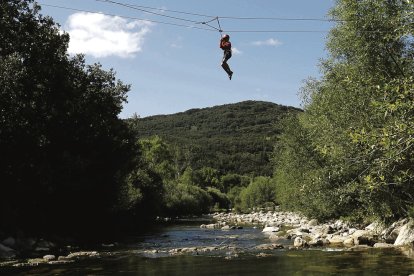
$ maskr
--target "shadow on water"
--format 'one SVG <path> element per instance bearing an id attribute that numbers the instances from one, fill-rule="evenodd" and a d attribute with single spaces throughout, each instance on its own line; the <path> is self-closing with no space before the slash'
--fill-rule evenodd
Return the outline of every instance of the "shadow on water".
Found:
<path id="1" fill-rule="evenodd" d="M 386 251 L 343 252 L 333 251 L 308 251 L 281 251 L 269 257 L 261 258 L 247 256 L 228 260 L 222 257 L 214 256 L 180 256 L 161 258 L 146 258 L 135 255 L 83 261 L 67 266 L 54 267 L 46 266 L 19 272 L 17 275 L 408 275 L 414 271 L 414 266 L 412 261 L 403 258 L 394 252 Z"/>
<path id="2" fill-rule="evenodd" d="M 395 249 L 382 250 L 378 249 L 369 249 L 361 251 L 333 250 L 329 249 L 295 250 L 282 249 L 270 250 L 257 250 L 256 246 L 261 244 L 270 243 L 269 238 L 258 229 L 251 227 L 236 230 L 226 231 L 215 229 L 200 229 L 198 220 L 195 224 L 188 222 L 155 228 L 152 234 L 132 236 L 127 239 L 123 245 L 111 251 L 103 252 L 101 258 L 81 260 L 71 264 L 54 266 L 46 265 L 30 268 L 0 268 L 0 275 L 11 275 L 409 275 L 414 272 L 414 260 L 406 257 Z M 195 247 L 202 248 L 207 246 L 222 246 L 223 250 L 205 253 L 195 253 L 172 256 L 167 251 L 177 248 Z M 144 254 L 149 251 L 154 251 L 154 254 Z"/>

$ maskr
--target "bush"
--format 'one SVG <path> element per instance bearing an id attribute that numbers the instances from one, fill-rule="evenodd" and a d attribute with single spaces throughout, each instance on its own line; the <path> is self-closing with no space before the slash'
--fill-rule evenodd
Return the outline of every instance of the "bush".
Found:
<path id="1" fill-rule="evenodd" d="M 244 176 L 237 174 L 227 174 L 223 176 L 222 176 L 220 180 L 222 188 L 223 187 L 224 192 L 229 192 L 232 188 L 236 186 L 240 186 L 244 187 L 248 186 L 249 182 L 250 182 L 250 178 L 246 176 Z"/>
<path id="2" fill-rule="evenodd" d="M 166 215 L 170 216 L 185 215 L 200 215 L 204 213 L 208 213 L 212 202 L 212 198 L 209 193 L 202 189 L 198 187 L 193 185 L 179 184 L 170 183 L 166 185 L 164 201 L 166 210 L 165 211 Z"/>
<path id="3" fill-rule="evenodd" d="M 207 190 L 208 194 L 211 196 L 213 205 L 215 206 L 214 209 L 229 209 L 230 205 L 230 201 L 226 194 L 222 193 L 221 191 L 216 188 L 210 187 L 208 187 Z"/>
<path id="4" fill-rule="evenodd" d="M 231 204 L 231 208 L 232 208 L 237 212 L 241 212 L 241 200 L 240 196 L 242 192 L 245 188 L 239 186 L 235 186 L 231 188 L 227 194 L 227 196 L 229 199 Z"/>
<path id="5" fill-rule="evenodd" d="M 276 187 L 275 183 L 271 178 L 267 177 L 257 177 L 250 183 L 248 187 L 243 190 L 240 195 L 241 201 L 241 206 L 243 210 L 250 209 L 256 207 L 262 207 L 271 203 L 276 204 Z"/>
<path id="6" fill-rule="evenodd" d="M 202 167 L 201 169 L 193 171 L 193 180 L 196 185 L 204 189 L 208 187 L 214 187 L 219 189 L 222 190 L 222 187 L 219 185 L 221 184 L 219 180 L 219 171 L 216 169 L 208 167 Z"/>

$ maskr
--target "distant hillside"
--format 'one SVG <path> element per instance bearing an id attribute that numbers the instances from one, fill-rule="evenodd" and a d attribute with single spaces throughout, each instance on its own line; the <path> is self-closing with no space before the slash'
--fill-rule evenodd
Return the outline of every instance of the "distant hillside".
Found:
<path id="1" fill-rule="evenodd" d="M 171 144 L 175 145 L 184 150 L 191 160 L 192 167 L 196 169 L 206 166 L 218 169 L 223 173 L 233 173 L 255 175 L 272 175 L 272 170 L 269 160 L 275 142 L 275 138 L 281 131 L 280 120 L 288 115 L 300 112 L 298 108 L 284 106 L 268 102 L 254 101 L 247 101 L 238 103 L 199 109 L 192 109 L 185 112 L 169 115 L 163 115 L 134 119 L 133 125 L 139 137 L 142 138 L 157 135 L 161 137 Z"/>

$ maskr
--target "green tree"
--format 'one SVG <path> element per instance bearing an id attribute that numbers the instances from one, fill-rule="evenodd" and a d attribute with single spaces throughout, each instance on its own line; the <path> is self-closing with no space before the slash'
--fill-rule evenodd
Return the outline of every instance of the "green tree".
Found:
<path id="1" fill-rule="evenodd" d="M 412 16 L 414 8 L 412 2 L 404 0 L 394 1 L 365 0 L 361 1 L 338 0 L 330 15 L 339 21 L 329 34 L 327 45 L 329 55 L 321 64 L 322 78 L 318 80 L 309 80 L 303 90 L 305 113 L 299 117 L 297 130 L 301 133 L 294 138 L 282 137 L 283 145 L 280 154 L 290 161 L 285 164 L 278 162 L 275 173 L 278 183 L 292 192 L 304 211 L 321 217 L 346 216 L 362 219 L 373 216 L 387 220 L 402 216 L 412 195 L 410 177 L 405 178 L 406 182 L 398 179 L 409 167 L 409 160 L 399 164 L 399 158 L 410 154 L 410 148 L 404 150 L 410 140 L 407 121 L 411 121 L 410 105 L 413 67 Z M 303 183 L 296 181 L 289 185 L 289 170 L 294 176 L 296 171 L 301 171 Z M 299 155 L 292 157 L 286 156 L 296 148 L 300 149 Z M 302 167 L 298 162 L 302 156 L 305 161 Z M 304 141 L 308 144 L 300 146 L 300 140 Z"/>
<path id="2" fill-rule="evenodd" d="M 158 136 L 155 136 L 150 138 L 144 139 L 140 139 L 139 142 L 140 148 L 142 149 L 143 157 L 153 170 L 157 172 L 165 181 L 174 180 L 176 173 L 174 166 L 174 157 L 169 145 Z"/>
<path id="3" fill-rule="evenodd" d="M 222 187 L 220 187 L 220 183 L 219 179 L 220 179 L 219 171 L 216 169 L 208 167 L 202 167 L 201 169 L 194 171 L 194 181 L 196 185 L 204 189 L 208 187 L 214 187 L 220 189 L 218 190 L 222 190 Z"/>
<path id="4" fill-rule="evenodd" d="M 0 203 L 0 228 L 9 230 L 13 228 L 26 229 L 33 231 L 67 231 L 75 235 L 79 225 L 83 225 L 82 230 L 91 231 L 106 223 L 110 226 L 110 217 L 118 200 L 121 184 L 133 165 L 132 158 L 137 152 L 132 135 L 127 126 L 118 116 L 130 87 L 115 79 L 114 70 L 104 71 L 99 64 L 86 65 L 82 55 L 70 58 L 67 53 L 69 38 L 68 34 L 61 34 L 58 26 L 51 18 L 42 16 L 39 12 L 40 7 L 32 1 L 22 1 L 12 0 L 0 2 L 1 27 L 0 32 L 0 148 L 0 184 L 3 197 Z"/>
<path id="5" fill-rule="evenodd" d="M 231 205 L 230 207 L 235 211 L 238 212 L 242 212 L 242 201 L 241 197 L 242 191 L 246 188 L 244 187 L 238 186 L 234 186 L 228 191 L 227 196 L 229 198 Z"/>
<path id="6" fill-rule="evenodd" d="M 213 205 L 215 209 L 222 210 L 224 209 L 225 210 L 229 209 L 230 205 L 230 201 L 226 194 L 221 192 L 219 189 L 211 187 L 208 187 L 207 190 L 208 194 L 211 196 L 212 200 L 212 205 Z"/>
<path id="7" fill-rule="evenodd" d="M 166 214 L 172 216 L 197 215 L 208 213 L 210 209 L 212 203 L 212 199 L 210 195 L 204 190 L 194 185 L 191 185 L 179 183 L 178 184 L 172 183 L 168 183 L 165 190 L 165 194 Z"/>
<path id="8" fill-rule="evenodd" d="M 195 181 L 194 172 L 192 168 L 191 167 L 187 167 L 184 172 L 179 179 L 179 182 L 184 184 L 187 185 L 196 185 Z"/>
<path id="9" fill-rule="evenodd" d="M 269 177 L 256 177 L 246 188 L 242 190 L 240 195 L 242 208 L 245 210 L 257 207 L 261 207 L 269 203 L 276 204 L 276 188 L 274 180 Z"/>
<path id="10" fill-rule="evenodd" d="M 358 179 L 363 193 L 361 197 L 366 204 L 366 212 L 389 221 L 408 215 L 413 206 L 414 192 L 414 186 L 412 180 L 414 176 L 412 169 L 414 164 L 412 159 L 413 153 L 412 125 L 413 117 L 413 92 L 414 82 L 413 78 L 414 66 L 414 44 L 412 39 L 414 28 L 411 20 L 414 13 L 414 4 L 409 1 L 395 1 L 384 5 L 377 4 L 383 11 L 383 24 L 394 31 L 385 33 L 381 47 L 387 51 L 388 63 L 381 66 L 387 66 L 386 74 L 378 76 L 377 84 L 372 85 L 372 94 L 376 96 L 372 102 L 372 107 L 375 112 L 375 119 L 379 120 L 382 124 L 374 124 L 369 127 L 354 128 L 350 133 L 354 146 L 360 150 L 355 158 L 361 164 L 362 169 Z"/>
<path id="11" fill-rule="evenodd" d="M 220 184 L 223 188 L 224 192 L 228 192 L 231 189 L 236 186 L 246 187 L 250 182 L 251 181 L 250 177 L 240 175 L 236 174 L 225 174 L 227 175 L 223 175 L 220 179 L 221 184 Z"/>
<path id="12" fill-rule="evenodd" d="M 338 213 L 337 203 L 332 200 L 332 191 L 322 177 L 326 172 L 327 163 L 324 157 L 315 150 L 312 144 L 311 136 L 300 122 L 301 118 L 307 114 L 302 114 L 295 117 L 291 117 L 283 122 L 284 133 L 279 137 L 279 142 L 275 148 L 273 161 L 275 169 L 274 174 L 277 203 L 284 209 L 299 211 L 311 217 L 325 218 L 328 217 L 337 217 Z"/>

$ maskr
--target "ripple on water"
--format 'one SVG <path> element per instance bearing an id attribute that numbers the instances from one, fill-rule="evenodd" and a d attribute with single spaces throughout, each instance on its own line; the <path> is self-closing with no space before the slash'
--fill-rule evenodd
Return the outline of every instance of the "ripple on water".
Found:
<path id="1" fill-rule="evenodd" d="M 144 275 L 273 275 L 333 275 L 408 275 L 414 272 L 414 260 L 408 258 L 397 250 L 366 249 L 362 250 L 346 250 L 342 248 L 322 248 L 307 250 L 291 250 L 276 248 L 257 248 L 257 246 L 271 244 L 267 235 L 263 234 L 260 229 L 255 229 L 251 227 L 226 231 L 214 229 L 201 229 L 193 225 L 178 225 L 167 227 L 151 235 L 140 236 L 132 238 L 124 248 L 110 249 L 98 259 L 87 259 L 66 265 L 46 266 L 23 268 L 0 268 L 0 274 L 9 275 Z M 187 252 L 171 255 L 170 250 L 188 248 Z"/>

